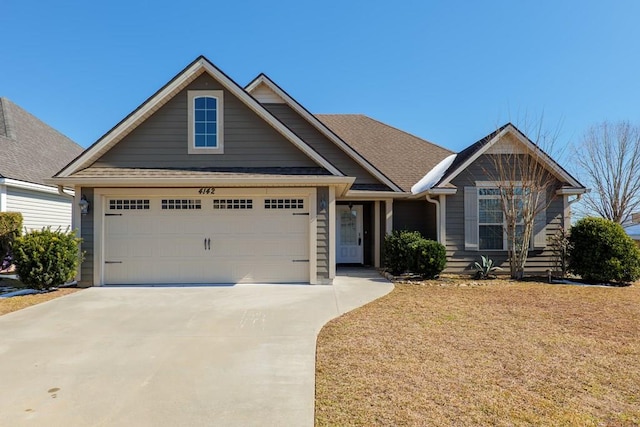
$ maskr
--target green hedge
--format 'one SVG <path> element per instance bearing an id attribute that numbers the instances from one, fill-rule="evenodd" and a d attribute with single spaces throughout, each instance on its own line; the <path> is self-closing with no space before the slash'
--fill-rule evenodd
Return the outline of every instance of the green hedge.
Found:
<path id="1" fill-rule="evenodd" d="M 606 219 L 589 217 L 578 221 L 571 229 L 569 239 L 569 271 L 580 276 L 586 280 L 596 282 L 615 282 L 626 283 L 635 281 L 640 278 L 640 250 L 626 233 L 620 224 Z"/>
<path id="2" fill-rule="evenodd" d="M 17 212 L 2 212 L 0 215 L 0 252 L 2 268 L 7 268 L 12 262 L 12 246 L 15 239 L 22 234 L 23 218 L 21 213 Z"/>
<path id="3" fill-rule="evenodd" d="M 444 246 L 437 242 L 426 239 L 418 232 L 403 231 L 395 230 L 394 232 L 386 236 L 384 241 L 383 252 L 384 265 L 392 274 L 396 275 L 408 272 L 420 275 L 428 278 L 432 278 L 438 275 L 444 268 L 446 264 L 446 251 Z"/>
<path id="4" fill-rule="evenodd" d="M 66 283 L 74 277 L 78 266 L 81 261 L 81 256 L 79 246 L 81 239 L 77 238 L 74 232 L 53 231 L 49 228 L 45 228 L 39 231 L 35 230 L 17 238 L 14 242 L 14 261 L 16 265 L 16 271 L 21 281 L 25 284 L 40 289 L 46 289 Z"/>

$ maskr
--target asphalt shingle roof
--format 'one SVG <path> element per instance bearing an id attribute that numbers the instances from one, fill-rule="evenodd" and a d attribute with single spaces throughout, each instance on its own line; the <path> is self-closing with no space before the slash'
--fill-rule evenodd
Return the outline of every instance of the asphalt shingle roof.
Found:
<path id="1" fill-rule="evenodd" d="M 83 151 L 81 147 L 70 139 L 46 124 L 3 96 L 0 100 L 0 173 L 1 177 L 41 184 L 45 184 L 44 180 L 50 178 L 59 170 Z"/>
<path id="2" fill-rule="evenodd" d="M 368 161 L 406 192 L 410 192 L 412 185 L 419 181 L 422 177 L 442 160 L 454 152 L 361 114 L 316 114 L 315 116 L 344 141 L 363 156 Z"/>

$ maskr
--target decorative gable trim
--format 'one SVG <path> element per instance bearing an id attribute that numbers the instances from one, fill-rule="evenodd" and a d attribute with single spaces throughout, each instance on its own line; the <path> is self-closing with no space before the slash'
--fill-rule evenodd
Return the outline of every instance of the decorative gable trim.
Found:
<path id="1" fill-rule="evenodd" d="M 547 154 L 538 147 L 518 129 L 510 123 L 509 123 L 488 142 L 481 147 L 467 159 L 456 169 L 444 177 L 437 185 L 437 187 L 442 187 L 448 184 L 482 155 L 492 150 L 494 152 L 499 152 L 499 150 L 491 148 L 507 134 L 513 135 L 519 143 L 523 145 L 526 151 L 530 152 L 537 150 L 540 154 L 539 158 L 552 173 L 572 187 L 577 188 L 583 188 L 585 187 L 581 184 Z M 511 145 L 510 150 L 514 150 Z"/>
<path id="2" fill-rule="evenodd" d="M 251 82 L 244 89 L 253 96 L 257 98 L 259 94 L 265 95 L 267 92 L 262 88 L 267 87 L 275 97 L 280 99 L 313 126 L 322 134 L 341 149 L 345 153 L 366 170 L 383 183 L 396 192 L 402 192 L 404 191 L 345 142 L 279 86 L 263 73 L 262 73 Z M 269 101 L 264 102 L 269 104 Z"/>
<path id="3" fill-rule="evenodd" d="M 57 173 L 55 177 L 67 177 L 78 171 L 91 165 L 110 149 L 189 84 L 202 74 L 206 72 L 219 82 L 224 88 L 237 97 L 259 116 L 318 164 L 336 176 L 345 176 L 339 170 L 307 144 L 267 110 L 254 98 L 224 73 L 203 56 L 200 56 L 169 82 L 74 160 Z"/>

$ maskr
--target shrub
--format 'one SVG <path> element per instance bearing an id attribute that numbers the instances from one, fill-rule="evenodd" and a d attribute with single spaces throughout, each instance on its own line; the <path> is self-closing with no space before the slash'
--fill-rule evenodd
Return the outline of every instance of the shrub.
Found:
<path id="1" fill-rule="evenodd" d="M 0 243 L 1 269 L 6 269 L 12 264 L 12 246 L 15 239 L 16 238 L 21 235 L 23 220 L 22 214 L 18 212 L 2 212 L 0 215 Z"/>
<path id="2" fill-rule="evenodd" d="M 425 239 L 421 238 L 412 242 L 409 246 L 409 264 L 408 269 L 412 272 L 420 275 L 426 278 L 433 278 L 440 274 L 446 265 L 446 250 L 444 245 L 432 240 Z"/>
<path id="3" fill-rule="evenodd" d="M 559 229 L 553 236 L 548 239 L 550 248 L 552 253 L 552 261 L 553 271 L 562 278 L 566 277 L 568 269 L 569 247 L 570 247 L 569 240 L 569 233 L 563 229 Z"/>
<path id="4" fill-rule="evenodd" d="M 446 251 L 444 246 L 434 241 L 426 239 L 417 231 L 412 232 L 404 230 L 403 231 L 395 230 L 392 234 L 386 235 L 383 248 L 384 258 L 384 265 L 392 274 L 396 275 L 407 272 L 410 272 L 431 278 L 436 276 L 443 270 L 446 263 Z"/>
<path id="5" fill-rule="evenodd" d="M 73 278 L 81 258 L 79 251 L 79 246 L 81 239 L 77 238 L 73 231 L 53 231 L 49 228 L 45 228 L 39 231 L 34 230 L 21 237 L 16 238 L 13 246 L 16 271 L 21 281 L 25 284 L 41 290 L 63 284 Z"/>
<path id="6" fill-rule="evenodd" d="M 640 278 L 640 251 L 633 241 L 625 232 L 621 225 L 609 220 L 598 218 L 584 218 L 576 223 L 571 229 L 569 240 L 569 271 L 581 276 L 584 280 L 599 282 L 632 282 Z"/>
<path id="7" fill-rule="evenodd" d="M 386 235 L 383 246 L 383 253 L 384 265 L 392 274 L 397 275 L 405 272 L 409 270 L 409 261 L 410 257 L 409 253 L 411 244 L 417 240 L 424 239 L 418 231 L 412 232 L 404 230 L 395 230 L 390 234 Z"/>

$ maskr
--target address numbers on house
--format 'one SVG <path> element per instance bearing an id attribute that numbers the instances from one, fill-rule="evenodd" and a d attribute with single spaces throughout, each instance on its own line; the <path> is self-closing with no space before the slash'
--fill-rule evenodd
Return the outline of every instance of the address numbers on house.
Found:
<path id="1" fill-rule="evenodd" d="M 198 192 L 199 194 L 203 194 L 207 195 L 211 194 L 215 194 L 215 190 L 217 190 L 213 187 L 201 187 Z"/>

